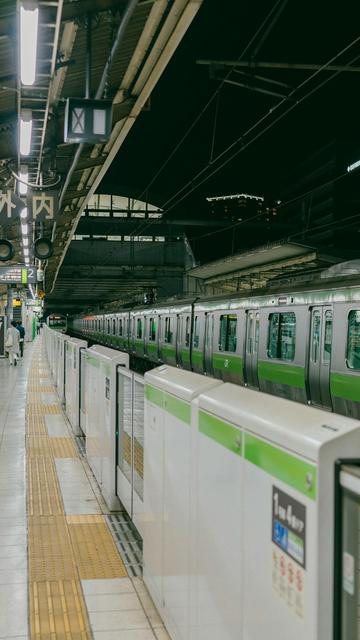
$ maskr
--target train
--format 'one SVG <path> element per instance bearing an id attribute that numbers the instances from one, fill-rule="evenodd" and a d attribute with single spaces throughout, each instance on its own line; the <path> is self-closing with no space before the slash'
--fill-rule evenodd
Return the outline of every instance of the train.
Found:
<path id="1" fill-rule="evenodd" d="M 360 419 L 360 275 L 331 276 L 331 269 L 312 282 L 301 284 L 292 292 L 282 287 L 272 291 L 180 300 L 119 310 L 115 312 L 74 317 L 68 324 L 75 334 L 89 340 L 128 352 L 156 366 L 165 363 L 279 396 Z"/>
<path id="2" fill-rule="evenodd" d="M 46 322 L 47 326 L 52 329 L 60 332 L 65 333 L 67 330 L 67 317 L 61 314 L 57 313 L 55 314 L 51 314 L 47 317 Z"/>

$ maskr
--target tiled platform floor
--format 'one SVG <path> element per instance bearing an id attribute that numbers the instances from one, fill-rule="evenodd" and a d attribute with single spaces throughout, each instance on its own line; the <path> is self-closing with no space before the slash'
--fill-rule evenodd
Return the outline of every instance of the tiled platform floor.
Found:
<path id="1" fill-rule="evenodd" d="M 41 336 L 34 344 L 26 344 L 24 359 L 16 367 L 10 366 L 7 360 L 0 359 L 0 640 L 146 640 L 169 640 L 168 636 L 140 577 L 130 579 L 115 545 L 102 510 L 102 504 L 93 489 L 58 401 L 51 377 Z"/>

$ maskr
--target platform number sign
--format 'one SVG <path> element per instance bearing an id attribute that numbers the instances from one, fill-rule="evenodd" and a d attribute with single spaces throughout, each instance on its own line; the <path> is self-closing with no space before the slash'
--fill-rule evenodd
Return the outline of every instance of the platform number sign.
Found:
<path id="1" fill-rule="evenodd" d="M 272 580 L 273 588 L 284 602 L 298 617 L 303 618 L 304 614 L 304 599 L 306 570 L 306 506 L 275 486 L 272 486 Z"/>

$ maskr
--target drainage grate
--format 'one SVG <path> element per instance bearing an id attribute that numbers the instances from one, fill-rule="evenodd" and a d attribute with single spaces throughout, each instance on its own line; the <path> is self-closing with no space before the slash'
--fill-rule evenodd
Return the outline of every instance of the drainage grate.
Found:
<path id="1" fill-rule="evenodd" d="M 75 438 L 75 442 L 79 451 L 80 455 L 83 457 L 87 456 L 86 455 L 85 442 L 86 440 L 84 436 L 76 436 Z"/>
<path id="2" fill-rule="evenodd" d="M 142 539 L 125 510 L 115 515 L 105 515 L 106 519 L 115 542 L 130 577 L 142 577 Z"/>

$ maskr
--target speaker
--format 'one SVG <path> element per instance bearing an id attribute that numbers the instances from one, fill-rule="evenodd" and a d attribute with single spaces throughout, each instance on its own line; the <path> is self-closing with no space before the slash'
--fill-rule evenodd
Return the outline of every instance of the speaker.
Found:
<path id="1" fill-rule="evenodd" d="M 34 253 L 35 257 L 41 260 L 45 260 L 51 257 L 53 253 L 53 245 L 51 241 L 45 238 L 38 238 L 34 244 Z"/>
<path id="2" fill-rule="evenodd" d="M 4 262 L 12 259 L 15 253 L 14 248 L 11 242 L 5 239 L 0 239 L 0 261 Z"/>

